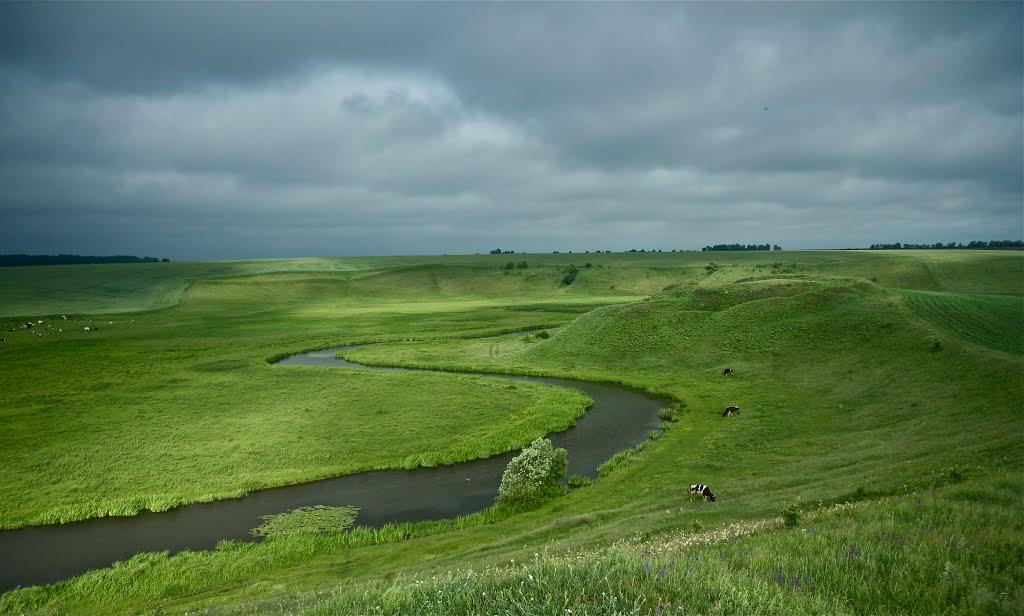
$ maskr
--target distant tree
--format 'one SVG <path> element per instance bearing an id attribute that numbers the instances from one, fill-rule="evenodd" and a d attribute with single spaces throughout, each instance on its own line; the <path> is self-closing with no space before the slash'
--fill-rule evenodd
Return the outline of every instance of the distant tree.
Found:
<path id="1" fill-rule="evenodd" d="M 63 254 L 59 255 L 43 255 L 11 254 L 9 255 L 0 255 L 0 267 L 11 266 L 56 265 L 95 264 L 142 263 L 169 262 L 169 260 L 146 256 L 142 257 L 126 255 L 102 256 L 88 256 Z"/>
<path id="2" fill-rule="evenodd" d="M 872 244 L 868 249 L 875 250 L 925 249 L 982 249 L 1005 248 L 1024 248 L 1024 241 L 1018 240 L 1008 240 L 980 241 L 977 240 L 969 242 L 966 246 L 962 243 L 950 242 L 946 243 L 938 242 L 932 244 L 894 243 L 882 243 Z"/>
<path id="3" fill-rule="evenodd" d="M 770 244 L 718 244 L 711 246 L 706 246 L 702 248 L 702 252 L 715 251 L 770 251 L 772 248 Z"/>

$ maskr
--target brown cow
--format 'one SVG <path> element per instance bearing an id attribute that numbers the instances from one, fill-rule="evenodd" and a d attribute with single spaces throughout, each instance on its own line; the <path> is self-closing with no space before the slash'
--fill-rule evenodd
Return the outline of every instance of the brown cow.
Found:
<path id="1" fill-rule="evenodd" d="M 734 415 L 738 415 L 741 409 L 737 406 L 728 406 L 724 411 L 722 415 L 724 417 Z"/>
<path id="2" fill-rule="evenodd" d="M 723 376 L 734 376 L 734 370 L 731 368 L 725 368 L 723 371 Z"/>

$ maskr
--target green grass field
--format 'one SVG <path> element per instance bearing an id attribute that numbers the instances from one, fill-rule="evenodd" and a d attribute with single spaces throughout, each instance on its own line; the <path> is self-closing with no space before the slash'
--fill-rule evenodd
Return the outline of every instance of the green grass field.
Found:
<path id="1" fill-rule="evenodd" d="M 139 557 L 59 584 L 8 592 L 0 598 L 3 613 L 194 612 L 201 609 L 230 613 L 539 613 L 1012 613 L 1022 598 L 1022 455 L 1024 451 L 1024 254 L 1007 251 L 811 251 L 774 253 L 663 253 L 458 256 L 18 268 L 0 269 L 0 320 L 13 324 L 64 312 L 72 317 L 39 337 L 17 330 L 0 349 L 0 525 L 7 527 L 136 512 L 365 469 L 444 463 L 512 449 L 571 422 L 587 405 L 582 396 L 551 387 L 504 388 L 492 381 L 463 375 L 358 373 L 267 365 L 269 357 L 354 342 L 371 343 L 345 355 L 362 362 L 452 371 L 524 373 L 620 382 L 673 397 L 686 405 L 679 421 L 595 483 L 521 514 L 487 511 L 456 520 L 408 525 L 389 533 L 344 532 L 285 537 L 258 544 L 224 543 L 215 551 Z M 806 513 L 799 529 L 776 528 L 771 520 L 798 500 Z M 713 485 L 719 503 L 689 503 L 684 489 L 697 481 Z M 568 263 L 582 268 L 571 286 L 559 282 Z M 726 528 L 757 529 L 750 536 L 721 538 Z M 740 404 L 742 415 L 724 421 L 721 409 Z M 504 271 L 504 263 L 526 259 L 529 269 Z M 551 338 L 507 332 L 540 328 Z"/>

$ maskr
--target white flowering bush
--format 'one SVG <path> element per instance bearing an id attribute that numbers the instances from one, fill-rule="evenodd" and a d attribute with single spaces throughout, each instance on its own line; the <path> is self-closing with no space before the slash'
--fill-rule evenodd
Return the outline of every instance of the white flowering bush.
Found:
<path id="1" fill-rule="evenodd" d="M 564 491 L 563 483 L 567 469 L 567 453 L 565 449 L 555 448 L 549 439 L 539 438 L 522 450 L 522 452 L 510 461 L 505 470 L 500 485 L 498 503 L 518 507 L 534 503 Z"/>

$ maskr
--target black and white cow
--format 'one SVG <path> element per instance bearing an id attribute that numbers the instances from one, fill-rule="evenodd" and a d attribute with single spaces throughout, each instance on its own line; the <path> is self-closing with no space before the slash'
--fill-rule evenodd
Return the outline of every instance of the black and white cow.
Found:
<path id="1" fill-rule="evenodd" d="M 716 501 L 716 497 L 708 486 L 704 484 L 694 484 L 690 486 L 689 494 L 691 499 L 696 496 L 700 496 L 704 500 Z"/>

